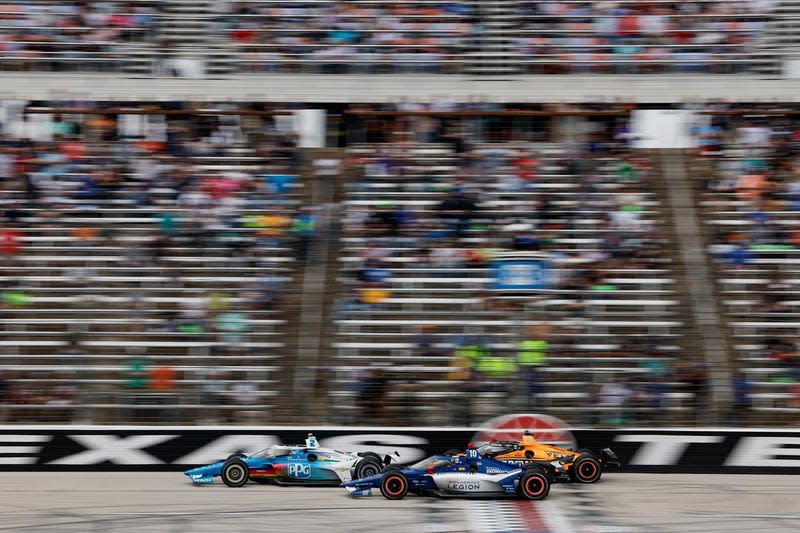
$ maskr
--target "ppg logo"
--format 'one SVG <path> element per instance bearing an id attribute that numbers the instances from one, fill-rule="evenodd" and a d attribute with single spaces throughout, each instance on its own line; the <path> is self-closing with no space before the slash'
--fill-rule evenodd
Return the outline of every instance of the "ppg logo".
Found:
<path id="1" fill-rule="evenodd" d="M 301 463 L 290 463 L 288 469 L 289 476 L 295 478 L 300 479 L 304 479 L 310 477 L 311 471 L 310 465 Z"/>

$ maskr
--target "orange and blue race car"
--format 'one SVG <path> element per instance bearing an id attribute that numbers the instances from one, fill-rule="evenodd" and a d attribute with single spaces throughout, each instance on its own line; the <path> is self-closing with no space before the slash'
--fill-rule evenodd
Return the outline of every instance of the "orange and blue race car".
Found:
<path id="1" fill-rule="evenodd" d="M 539 443 L 529 431 L 525 431 L 520 441 L 494 441 L 485 443 L 478 447 L 479 452 L 482 456 L 522 467 L 537 463 L 550 463 L 554 468 L 555 481 L 569 482 L 594 483 L 600 479 L 605 468 L 611 466 L 618 468 L 621 464 L 616 454 L 609 448 L 604 449 L 597 454 L 589 450 L 584 449 L 572 450 Z M 456 450 L 450 453 L 461 453 Z"/>

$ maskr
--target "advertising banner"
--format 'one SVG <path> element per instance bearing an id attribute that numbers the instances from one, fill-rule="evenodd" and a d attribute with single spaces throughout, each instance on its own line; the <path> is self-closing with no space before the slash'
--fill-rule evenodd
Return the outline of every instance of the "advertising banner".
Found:
<path id="1" fill-rule="evenodd" d="M 494 282 L 492 288 L 495 290 L 538 290 L 547 288 L 548 284 L 548 269 L 545 262 L 538 260 L 513 259 L 507 260 L 496 261 L 492 264 L 493 270 Z"/>
<path id="2" fill-rule="evenodd" d="M 497 434 L 497 428 L 450 428 L 320 427 L 199 427 L 69 426 L 0 426 L 0 470 L 180 470 L 222 459 L 235 452 L 252 453 L 273 444 L 300 444 L 310 431 L 316 435 L 321 446 L 347 451 L 374 451 L 378 453 L 398 453 L 400 462 L 409 463 L 429 455 L 451 449 L 464 449 L 469 441 L 485 438 L 506 439 L 507 435 Z M 558 445 L 574 441 L 577 447 L 598 451 L 607 447 L 615 451 L 623 463 L 622 472 L 704 473 L 800 473 L 800 431 L 713 429 L 693 428 L 677 429 L 630 428 L 622 430 L 575 429 L 557 432 Z M 547 436 L 539 436 L 540 441 L 546 442 Z"/>

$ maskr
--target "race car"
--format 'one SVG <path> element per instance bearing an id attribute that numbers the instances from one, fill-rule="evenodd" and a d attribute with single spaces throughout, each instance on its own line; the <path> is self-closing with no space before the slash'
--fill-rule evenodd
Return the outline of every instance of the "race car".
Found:
<path id="1" fill-rule="evenodd" d="M 296 445 L 275 445 L 250 455 L 238 453 L 231 455 L 226 459 L 208 465 L 187 470 L 185 473 L 195 485 L 213 483 L 215 477 L 220 477 L 228 487 L 242 487 L 249 481 L 282 485 L 295 485 L 336 486 L 353 479 L 373 476 L 392 461 L 388 455 L 382 460 L 380 456 L 373 452 L 349 453 L 319 447 L 317 439 L 310 433 L 304 446 Z"/>
<path id="2" fill-rule="evenodd" d="M 400 500 L 410 493 L 419 495 L 474 497 L 516 497 L 533 500 L 542 500 L 549 494 L 552 477 L 548 464 L 532 464 L 525 467 L 519 467 L 481 456 L 476 448 L 472 448 L 464 455 L 435 455 L 407 467 L 388 465 L 381 473 L 343 483 L 343 487 L 353 496 L 369 496 L 373 488 L 378 488 L 384 497 L 391 500 Z"/>
<path id="3" fill-rule="evenodd" d="M 616 454 L 609 448 L 603 449 L 598 455 L 587 449 L 572 450 L 538 443 L 533 435 L 526 429 L 520 441 L 495 441 L 483 444 L 478 449 L 480 454 L 512 465 L 525 467 L 532 464 L 545 463 L 554 466 L 554 481 L 561 482 L 577 481 L 583 483 L 594 483 L 600 479 L 605 468 L 611 466 L 619 467 L 621 464 Z"/>

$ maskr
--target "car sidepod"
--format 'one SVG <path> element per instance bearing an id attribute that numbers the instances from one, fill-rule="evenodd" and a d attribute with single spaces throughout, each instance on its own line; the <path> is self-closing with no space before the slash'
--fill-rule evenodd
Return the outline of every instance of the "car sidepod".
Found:
<path id="1" fill-rule="evenodd" d="M 521 473 L 521 469 L 511 471 L 501 472 L 497 474 L 461 472 L 450 472 L 436 473 L 431 476 L 437 487 L 443 493 L 469 495 L 514 494 L 516 490 L 515 482 Z"/>

